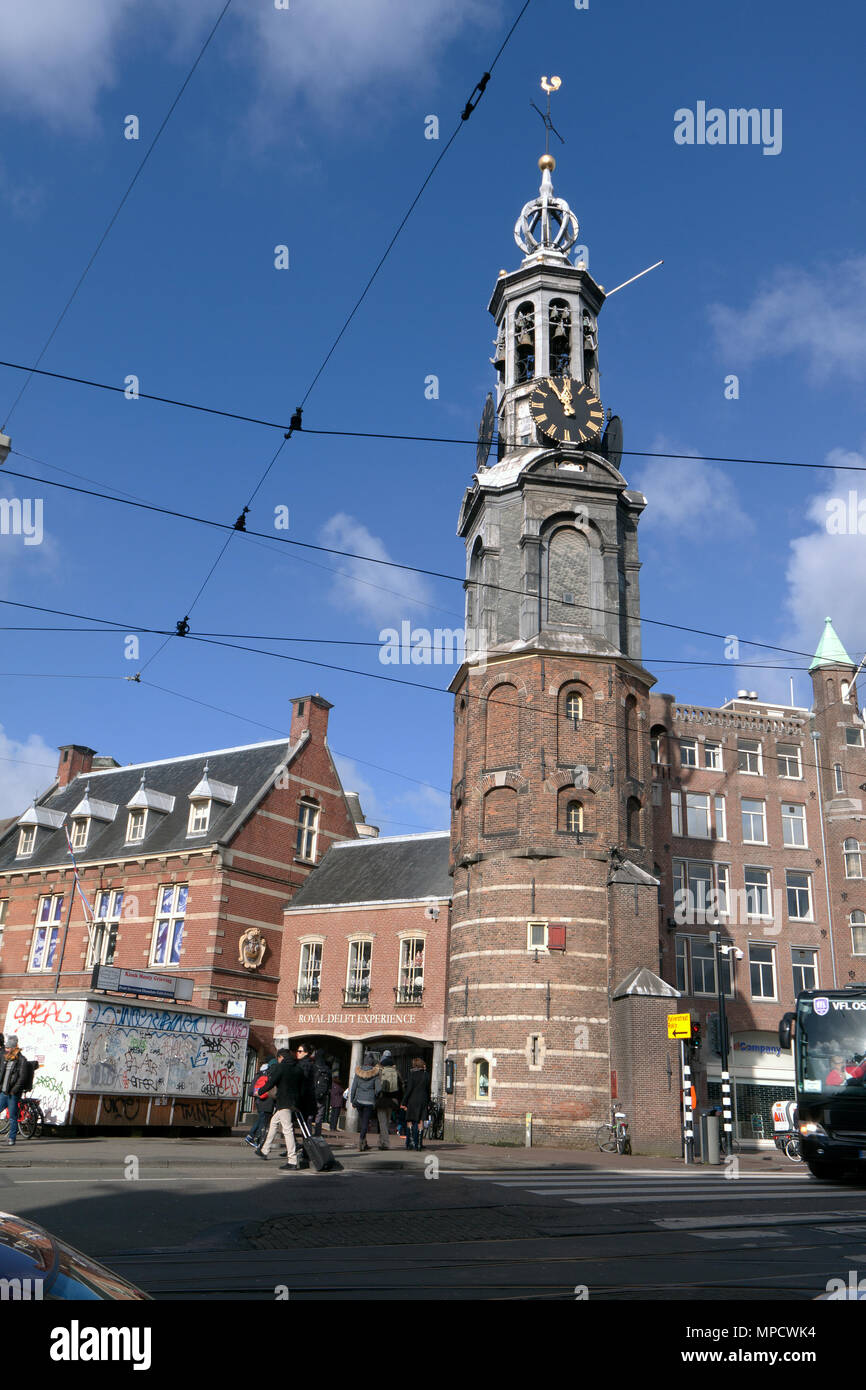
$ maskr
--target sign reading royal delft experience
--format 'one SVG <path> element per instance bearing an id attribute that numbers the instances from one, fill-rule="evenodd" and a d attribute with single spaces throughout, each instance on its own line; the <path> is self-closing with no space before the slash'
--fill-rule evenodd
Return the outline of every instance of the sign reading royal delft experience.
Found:
<path id="1" fill-rule="evenodd" d="M 298 1014 L 298 1025 L 336 1024 L 391 1025 L 395 1024 L 404 1025 L 413 1025 L 416 1021 L 414 1013 L 333 1013 L 325 1014 L 319 1013 Z"/>
<path id="2" fill-rule="evenodd" d="M 106 965 L 97 965 L 94 969 L 91 982 L 91 989 L 188 1001 L 192 999 L 193 979 L 146 971 L 140 971 Z"/>

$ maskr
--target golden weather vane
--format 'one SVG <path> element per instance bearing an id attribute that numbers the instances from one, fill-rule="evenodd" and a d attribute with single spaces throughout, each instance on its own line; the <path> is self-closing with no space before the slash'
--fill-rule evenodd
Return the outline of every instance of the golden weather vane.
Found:
<path id="1" fill-rule="evenodd" d="M 545 155 L 549 154 L 549 135 L 552 130 L 561 143 L 565 143 L 563 138 L 552 124 L 550 113 L 550 102 L 551 94 L 559 90 L 562 84 L 561 78 L 557 76 L 551 76 L 549 80 L 546 76 L 541 76 L 540 88 L 547 94 L 547 107 L 546 112 L 542 112 L 540 108 L 533 102 L 529 104 L 540 114 L 545 126 Z"/>

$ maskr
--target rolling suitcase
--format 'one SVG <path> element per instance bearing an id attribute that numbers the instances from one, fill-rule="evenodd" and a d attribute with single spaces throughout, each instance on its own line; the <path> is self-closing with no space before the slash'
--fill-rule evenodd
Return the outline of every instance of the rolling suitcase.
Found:
<path id="1" fill-rule="evenodd" d="M 294 1111 L 301 1137 L 301 1147 L 311 1166 L 318 1171 L 325 1171 L 335 1167 L 335 1159 L 332 1151 L 327 1143 L 323 1138 L 312 1135 L 306 1121 L 299 1111 Z"/>

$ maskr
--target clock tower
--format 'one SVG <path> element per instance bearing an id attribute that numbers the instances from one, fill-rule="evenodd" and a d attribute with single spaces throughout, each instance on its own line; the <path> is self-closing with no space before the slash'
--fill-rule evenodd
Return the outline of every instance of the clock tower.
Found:
<path id="1" fill-rule="evenodd" d="M 524 258 L 516 271 L 500 272 L 489 308 L 496 325 L 498 451 L 487 466 L 480 466 L 462 502 L 458 528 L 466 547 L 467 658 L 452 683 L 455 726 L 451 845 L 454 886 L 450 948 L 447 1058 L 453 1063 L 454 1088 L 445 1108 L 453 1133 L 464 1139 L 522 1141 L 529 1122 L 535 1144 L 590 1145 L 614 1098 L 625 1105 L 638 1147 L 675 1149 L 679 1115 L 666 1064 L 676 1069 L 675 1045 L 667 1043 L 666 1013 L 675 1011 L 677 992 L 658 978 L 660 917 L 653 855 L 648 695 L 654 679 L 641 665 L 637 527 L 646 501 L 619 472 L 621 435 L 603 421 L 599 392 L 597 318 L 606 297 L 581 258 L 574 262 L 578 219 L 552 188 L 554 159 L 544 155 L 539 195 L 524 206 L 513 233 Z"/>

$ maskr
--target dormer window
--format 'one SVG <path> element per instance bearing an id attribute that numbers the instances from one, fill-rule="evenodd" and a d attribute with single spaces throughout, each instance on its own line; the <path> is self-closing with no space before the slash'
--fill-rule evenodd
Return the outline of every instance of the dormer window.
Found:
<path id="1" fill-rule="evenodd" d="M 77 850 L 82 849 L 86 846 L 89 832 L 90 822 L 89 818 L 80 818 L 73 821 L 73 827 L 71 837 L 72 850 Z"/>
<path id="2" fill-rule="evenodd" d="M 35 846 L 36 826 L 21 827 L 17 857 L 26 857 L 32 854 Z"/>
<path id="3" fill-rule="evenodd" d="M 142 809 L 136 809 L 129 812 L 126 837 L 126 842 L 141 842 L 145 837 L 147 811 Z"/>
<path id="4" fill-rule="evenodd" d="M 208 829 L 212 804 L 211 800 L 197 800 L 191 804 L 187 835 L 204 834 Z"/>

